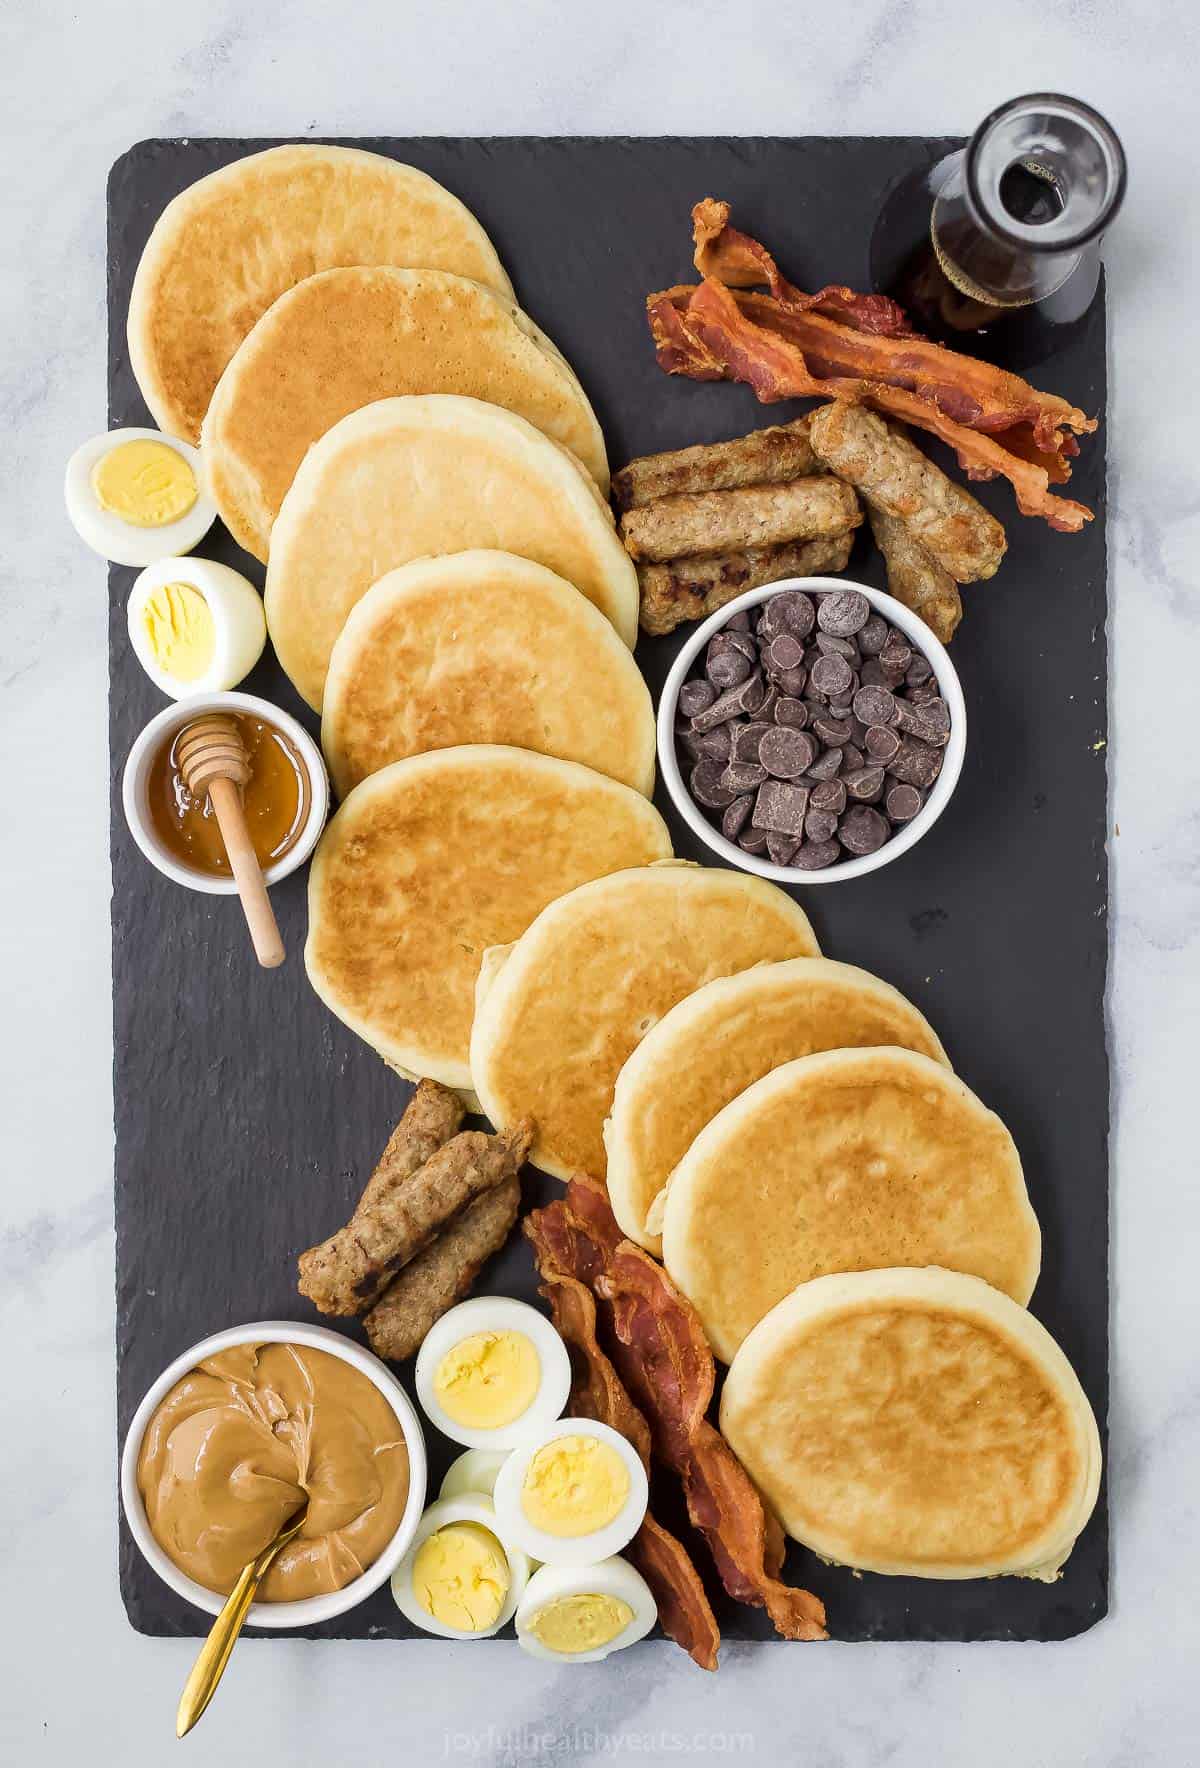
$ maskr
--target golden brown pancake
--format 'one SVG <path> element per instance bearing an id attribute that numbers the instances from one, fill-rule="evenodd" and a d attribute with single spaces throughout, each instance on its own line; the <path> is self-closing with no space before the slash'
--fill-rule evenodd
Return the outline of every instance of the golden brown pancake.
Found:
<path id="1" fill-rule="evenodd" d="M 537 563 L 506 553 L 482 550 L 415 561 L 381 578 L 353 608 L 333 648 L 323 702 L 322 741 L 336 791 L 343 796 L 369 774 L 408 755 L 465 743 L 501 743 L 577 761 L 649 795 L 654 782 L 655 724 L 648 689 L 632 655 L 606 619 L 572 585 Z"/>
<path id="2" fill-rule="evenodd" d="M 784 1064 L 750 1086 L 711 1120 L 676 1167 L 668 1185 L 663 1223 L 663 1259 L 673 1280 L 696 1307 L 715 1353 L 728 1363 L 750 1330 L 796 1285 L 830 1273 L 896 1266 L 937 1264 L 980 1276 L 1024 1305 L 1032 1293 L 1040 1265 L 1040 1231 L 1027 1194 L 1019 1157 L 1006 1127 L 945 1066 L 912 1051 L 885 1047 L 825 1052 Z"/>
<path id="3" fill-rule="evenodd" d="M 235 540 L 265 562 L 274 518 L 308 448 L 343 417 L 369 403 L 395 395 L 438 393 L 465 395 L 513 410 L 576 454 L 607 496 L 608 466 L 600 427 L 577 379 L 555 346 L 511 300 L 475 281 L 441 271 L 373 265 L 330 269 L 296 284 L 269 307 L 234 353 L 214 391 L 202 431 L 204 466 L 210 492 Z"/>
<path id="4" fill-rule="evenodd" d="M 273 529 L 265 595 L 268 628 L 281 664 L 310 706 L 320 709 L 330 651 L 353 606 L 380 576 L 415 559 L 483 548 L 514 553 L 544 565 L 571 583 L 607 616 L 631 651 L 636 638 L 638 601 L 636 572 L 616 533 L 612 515 L 592 480 L 573 455 L 514 413 L 481 401 L 450 395 L 427 395 L 380 400 L 345 417 L 311 447 L 290 487 Z"/>
<path id="5" fill-rule="evenodd" d="M 974 1277 L 929 1266 L 829 1276 L 802 1285 L 774 1308 L 745 1339 L 726 1376 L 720 1408 L 720 1429 L 791 1536 L 828 1560 L 881 1573 L 951 1579 L 1013 1574 L 1049 1581 L 1055 1578 L 1095 1506 L 1102 1454 L 1095 1416 L 1069 1362 L 1045 1329 L 1013 1300 Z"/>
<path id="6" fill-rule="evenodd" d="M 765 965 L 711 982 L 679 1002 L 633 1051 L 617 1080 L 611 1117 L 605 1127 L 608 1189 L 614 1212 L 625 1234 L 660 1256 L 663 1192 L 672 1171 L 706 1124 L 748 1086 L 781 1064 L 822 1050 L 881 1045 L 909 1047 L 949 1067 L 941 1042 L 921 1013 L 890 985 L 860 969 L 823 958 L 805 958 Z"/>
<path id="7" fill-rule="evenodd" d="M 130 298 L 128 336 L 131 363 L 141 392 L 160 429 L 196 444 L 214 388 L 234 352 L 262 314 L 283 292 L 316 272 L 343 265 L 392 265 L 432 268 L 475 279 L 511 299 L 512 287 L 485 232 L 465 206 L 433 179 L 414 168 L 356 148 L 301 143 L 273 148 L 241 159 L 194 183 L 169 203 L 156 224 L 138 266 Z"/>
<path id="8" fill-rule="evenodd" d="M 671 842 L 660 816 L 642 795 L 590 769 L 519 749 L 479 745 L 444 750 L 391 764 L 356 787 L 327 828 L 315 853 L 309 881 L 309 927 L 305 958 L 310 981 L 328 1007 L 400 1071 L 469 1090 L 468 1048 L 475 983 L 484 950 L 498 940 L 517 938 L 547 903 L 587 879 L 668 856 Z"/>
<path id="9" fill-rule="evenodd" d="M 531 1161 L 561 1179 L 579 1170 L 604 1177 L 603 1128 L 618 1073 L 636 1045 L 679 1000 L 716 976 L 731 974 L 762 961 L 817 953 L 817 944 L 806 915 L 793 900 L 775 886 L 745 874 L 676 863 L 624 871 L 576 890 L 547 907 L 512 948 L 487 954 L 481 971 L 470 1056 L 474 1087 L 487 1113 L 499 1128 L 530 1114 L 538 1125 Z"/>

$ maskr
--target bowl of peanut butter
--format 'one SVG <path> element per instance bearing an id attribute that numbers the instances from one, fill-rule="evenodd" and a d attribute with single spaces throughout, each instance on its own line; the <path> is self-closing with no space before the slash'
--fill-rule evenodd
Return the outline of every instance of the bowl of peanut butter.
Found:
<path id="1" fill-rule="evenodd" d="M 327 1328 L 271 1320 L 218 1332 L 178 1357 L 151 1387 L 135 1413 L 124 1444 L 121 1468 L 122 1501 L 132 1534 L 145 1559 L 178 1595 L 209 1614 L 217 1615 L 244 1565 L 261 1551 L 307 1498 L 308 1510 L 301 1533 L 276 1558 L 249 1613 L 248 1625 L 275 1630 L 326 1622 L 355 1606 L 383 1584 L 409 1548 L 425 1503 L 426 1463 L 422 1430 L 414 1408 L 396 1379 L 372 1353 Z"/>

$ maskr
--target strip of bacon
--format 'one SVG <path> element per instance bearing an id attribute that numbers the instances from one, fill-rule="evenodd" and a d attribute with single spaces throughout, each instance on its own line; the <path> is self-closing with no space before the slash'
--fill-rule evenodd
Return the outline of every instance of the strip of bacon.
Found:
<path id="1" fill-rule="evenodd" d="M 544 1259 L 576 1277 L 607 1302 L 611 1332 L 606 1348 L 624 1385 L 649 1423 L 655 1457 L 680 1474 L 691 1521 L 705 1536 L 725 1588 L 737 1600 L 766 1608 L 777 1631 L 791 1639 L 826 1638 L 824 1605 L 807 1591 L 787 1586 L 778 1580 L 785 1545 L 777 1522 L 768 1519 L 758 1493 L 730 1448 L 705 1416 L 712 1395 L 715 1373 L 712 1355 L 695 1312 L 654 1260 L 622 1237 L 603 1190 L 586 1177 L 572 1179 L 565 1198 L 529 1215 L 524 1226 L 542 1270 Z"/>
<path id="2" fill-rule="evenodd" d="M 647 1422 L 628 1395 L 616 1371 L 598 1342 L 595 1299 L 589 1287 L 555 1266 L 548 1248 L 541 1247 L 535 1233 L 529 1235 L 537 1249 L 542 1293 L 550 1305 L 555 1326 L 569 1348 L 572 1366 L 571 1415 L 595 1419 L 618 1431 L 632 1443 L 649 1472 L 651 1437 Z M 705 1670 L 716 1670 L 720 1633 L 704 1587 L 685 1547 L 648 1512 L 641 1527 L 624 1552 L 650 1585 L 664 1631 Z"/>
<path id="3" fill-rule="evenodd" d="M 705 380 L 729 378 L 751 385 L 762 403 L 797 397 L 839 397 L 867 403 L 939 436 L 950 446 L 971 478 L 1008 477 L 1023 514 L 1043 516 L 1053 528 L 1075 532 L 1093 516 L 1084 505 L 1053 495 L 1048 487 L 1068 480 L 1077 436 L 1096 430 L 1096 421 L 1057 396 L 1041 393 L 1016 375 L 913 335 L 896 304 L 835 287 L 807 296 L 784 279 L 766 248 L 728 225 L 728 206 L 708 199 L 694 209 L 697 266 L 706 278 L 698 287 L 677 287 L 649 296 L 647 306 L 659 364 L 668 372 Z M 770 293 L 755 292 L 765 282 Z"/>
<path id="4" fill-rule="evenodd" d="M 854 329 L 879 335 L 915 336 L 903 309 L 888 297 L 879 294 L 863 295 L 841 285 L 829 285 L 813 295 L 806 295 L 783 276 L 770 252 L 759 242 L 729 225 L 730 204 L 707 197 L 693 207 L 694 264 L 699 274 L 735 288 L 755 288 L 766 285 L 779 302 L 795 308 L 827 313 Z"/>

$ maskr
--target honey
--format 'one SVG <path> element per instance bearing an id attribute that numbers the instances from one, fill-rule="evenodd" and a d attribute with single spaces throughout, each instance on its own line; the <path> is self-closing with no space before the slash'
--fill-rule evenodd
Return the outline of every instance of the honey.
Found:
<path id="1" fill-rule="evenodd" d="M 304 762 L 292 741 L 277 726 L 241 712 L 233 714 L 244 742 L 252 776 L 243 790 L 243 806 L 247 828 L 264 872 L 290 852 L 302 834 L 311 807 L 311 785 Z M 148 780 L 148 812 L 153 829 L 175 862 L 209 875 L 227 877 L 232 875 L 218 823 L 206 794 L 199 802 L 185 785 L 178 768 L 176 745 L 187 729 L 185 724 L 161 745 L 152 762 Z"/>

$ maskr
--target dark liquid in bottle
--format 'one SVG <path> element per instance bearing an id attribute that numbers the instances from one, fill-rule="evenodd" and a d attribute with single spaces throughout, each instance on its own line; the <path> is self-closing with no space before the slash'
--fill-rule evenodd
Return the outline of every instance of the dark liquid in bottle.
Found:
<path id="1" fill-rule="evenodd" d="M 901 180 L 886 197 L 874 229 L 870 251 L 871 285 L 900 302 L 920 332 L 959 351 L 995 356 L 1002 335 L 1002 355 L 1013 365 L 1038 361 L 1060 345 L 1063 326 L 1077 320 L 1090 304 L 1095 285 L 1082 266 L 1048 299 L 998 302 L 957 267 L 970 246 L 976 272 L 999 284 L 1009 248 L 1002 239 L 985 240 L 967 217 L 954 214 L 943 218 L 937 237 L 932 226 L 940 165 L 914 173 Z M 1053 174 L 1035 162 L 1017 160 L 1001 180 L 1001 199 L 1011 218 L 1026 225 L 1044 225 L 1062 213 L 1065 198 Z"/>

